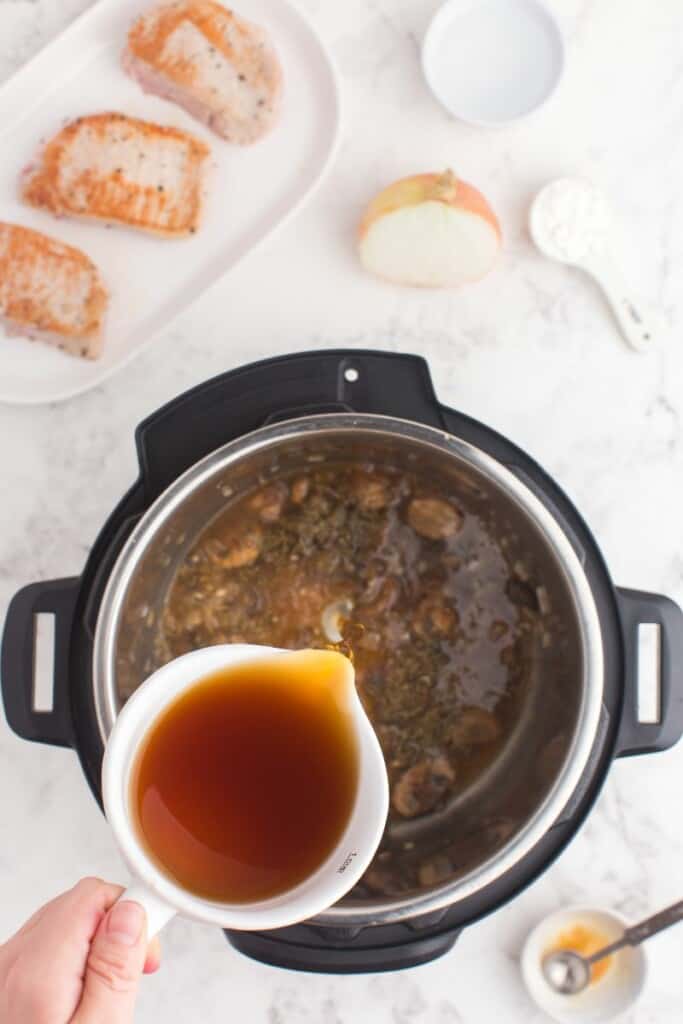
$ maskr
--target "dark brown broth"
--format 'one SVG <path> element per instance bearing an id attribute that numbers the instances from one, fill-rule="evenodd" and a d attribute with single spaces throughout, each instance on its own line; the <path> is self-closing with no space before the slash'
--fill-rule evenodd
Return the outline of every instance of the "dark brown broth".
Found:
<path id="1" fill-rule="evenodd" d="M 419 839 L 398 842 L 401 829 L 441 811 L 485 771 L 503 747 L 518 718 L 527 682 L 531 640 L 541 621 L 538 591 L 525 566 L 510 565 L 500 528 L 489 519 L 486 503 L 462 487 L 391 468 L 328 463 L 299 476 L 268 483 L 235 500 L 209 525 L 178 570 L 164 610 L 161 661 L 208 644 L 227 642 L 263 643 L 293 649 L 327 646 L 322 612 L 336 602 L 349 600 L 354 604 L 346 626 L 353 647 L 358 690 L 379 735 L 386 758 L 393 796 L 389 826 L 375 861 L 365 876 L 364 888 L 370 892 L 393 893 L 432 884 L 433 844 Z M 494 832 L 512 828 L 493 823 Z"/>

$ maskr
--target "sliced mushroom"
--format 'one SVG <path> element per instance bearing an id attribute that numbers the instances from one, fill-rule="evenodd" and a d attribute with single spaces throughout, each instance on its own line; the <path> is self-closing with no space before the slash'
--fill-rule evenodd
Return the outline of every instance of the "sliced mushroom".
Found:
<path id="1" fill-rule="evenodd" d="M 394 865 L 390 863 L 379 863 L 375 860 L 362 878 L 362 882 L 372 892 L 388 896 L 397 895 L 410 888 L 410 880 L 406 875 L 405 869 L 399 864 Z"/>
<path id="2" fill-rule="evenodd" d="M 358 607 L 364 617 L 381 615 L 393 608 L 400 595 L 400 584 L 397 579 L 391 577 L 383 580 L 379 578 L 371 580 L 361 601 L 362 606 Z"/>
<path id="3" fill-rule="evenodd" d="M 432 540 L 445 540 L 455 535 L 461 528 L 463 524 L 463 516 L 455 507 L 443 500 L 435 498 L 415 498 L 409 503 L 407 511 L 407 518 L 410 525 L 420 536 Z"/>
<path id="4" fill-rule="evenodd" d="M 413 818 L 423 815 L 433 810 L 443 798 L 456 776 L 454 769 L 446 757 L 440 755 L 434 758 L 420 762 L 406 771 L 393 788 L 391 799 L 393 808 L 404 818 Z"/>
<path id="5" fill-rule="evenodd" d="M 434 594 L 425 596 L 418 606 L 415 617 L 414 626 L 415 632 L 424 639 L 428 639 L 436 637 L 448 637 L 453 635 L 458 625 L 458 615 L 454 608 L 445 603 L 443 596 L 439 594 Z"/>
<path id="6" fill-rule="evenodd" d="M 467 707 L 457 714 L 456 718 L 448 732 L 449 743 L 456 748 L 478 746 L 493 742 L 499 738 L 502 730 L 498 719 L 490 712 L 484 709 L 475 707 Z"/>
<path id="7" fill-rule="evenodd" d="M 261 552 L 263 544 L 263 533 L 259 527 L 254 527 L 246 530 L 233 539 L 222 542 L 214 538 L 206 543 L 205 548 L 207 556 L 212 563 L 224 569 L 231 569 L 240 568 L 251 564 L 256 561 Z"/>
<path id="8" fill-rule="evenodd" d="M 418 869 L 418 880 L 420 885 L 424 887 L 432 887 L 445 881 L 451 877 L 454 869 L 449 857 L 443 853 L 439 853 L 421 863 Z"/>
<path id="9" fill-rule="evenodd" d="M 285 485 L 281 483 L 273 483 L 256 492 L 249 500 L 248 504 L 250 509 L 257 513 L 263 523 L 274 523 L 279 519 L 287 499 L 287 490 Z"/>
<path id="10" fill-rule="evenodd" d="M 305 501 L 310 489 L 310 480 L 306 477 L 298 477 L 292 482 L 291 489 L 291 499 L 294 504 L 299 505 Z"/>
<path id="11" fill-rule="evenodd" d="M 390 485 L 387 478 L 376 474 L 358 472 L 354 474 L 351 483 L 352 493 L 358 505 L 365 511 L 378 511 L 386 507 L 390 499 Z"/>

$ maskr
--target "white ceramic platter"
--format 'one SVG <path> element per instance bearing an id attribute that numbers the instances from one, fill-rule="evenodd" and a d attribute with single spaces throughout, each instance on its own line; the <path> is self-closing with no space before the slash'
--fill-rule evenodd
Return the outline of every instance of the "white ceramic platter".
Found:
<path id="1" fill-rule="evenodd" d="M 340 104 L 337 80 L 333 65 L 313 27 L 288 0 L 238 0 L 236 11 L 269 30 L 284 67 L 285 93 L 281 118 L 272 133 L 254 146 L 240 147 L 224 142 L 173 104 L 146 94 L 122 72 L 119 62 L 129 24 L 152 0 L 101 0 L 6 83 L 0 91 L 0 219 L 32 227 L 82 249 L 97 263 L 111 295 L 103 353 L 97 362 L 78 359 L 38 342 L 0 336 L 0 401 L 26 405 L 62 400 L 96 386 L 140 352 L 179 313 L 289 218 L 320 182 L 333 157 L 339 136 Z M 212 161 L 203 225 L 195 237 L 165 241 L 124 229 L 58 219 L 23 205 L 18 197 L 18 177 L 45 139 L 58 130 L 65 119 L 103 110 L 116 110 L 190 131 L 211 145 Z"/>

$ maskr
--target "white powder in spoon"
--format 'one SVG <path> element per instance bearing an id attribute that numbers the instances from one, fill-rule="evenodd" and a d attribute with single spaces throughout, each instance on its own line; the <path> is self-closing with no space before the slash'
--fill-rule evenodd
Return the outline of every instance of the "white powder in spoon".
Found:
<path id="1" fill-rule="evenodd" d="M 534 202 L 531 215 L 531 232 L 538 246 L 548 255 L 555 259 L 570 263 L 583 264 L 603 255 L 607 247 L 612 221 L 610 205 L 604 193 L 590 183 L 580 179 L 566 178 L 557 180 L 543 189 Z"/>

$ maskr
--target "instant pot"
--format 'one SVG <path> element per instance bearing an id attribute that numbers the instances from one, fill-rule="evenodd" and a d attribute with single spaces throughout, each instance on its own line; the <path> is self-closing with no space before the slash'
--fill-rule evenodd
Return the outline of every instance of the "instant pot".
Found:
<path id="1" fill-rule="evenodd" d="M 525 805 L 524 817 L 510 833 L 500 834 L 464 874 L 401 896 L 349 898 L 313 920 L 267 933 L 228 932 L 227 938 L 238 950 L 262 962 L 294 969 L 346 973 L 399 969 L 429 961 L 450 949 L 462 929 L 514 897 L 552 862 L 585 820 L 614 757 L 663 751 L 683 734 L 683 613 L 666 597 L 614 587 L 592 535 L 567 497 L 529 456 L 489 428 L 438 403 L 425 362 L 420 357 L 372 351 L 341 350 L 307 353 L 270 360 L 222 375 L 180 396 L 142 423 L 135 434 L 141 475 L 102 527 L 81 577 L 30 584 L 14 597 L 8 611 L 2 643 L 2 693 L 9 725 L 24 739 L 75 748 L 95 798 L 100 801 L 100 774 L 104 745 L 123 698 L 153 667 L 153 641 L 159 610 L 179 562 L 208 521 L 236 494 L 273 473 L 329 458 L 389 459 L 448 475 L 500 506 L 522 544 L 546 567 L 554 602 L 565 619 L 567 642 L 553 663 L 540 649 L 535 663 L 536 689 L 515 740 L 493 766 L 472 805 L 504 810 L 511 784 L 530 792 L 525 774 L 543 768 L 544 784 Z M 638 718 L 638 634 L 641 623 L 659 626 L 659 721 L 645 723 Z M 53 706 L 49 712 L 33 708 L 35 615 L 54 615 L 55 629 Z M 551 699 L 572 708 L 571 728 L 550 758 L 540 753 Z"/>

